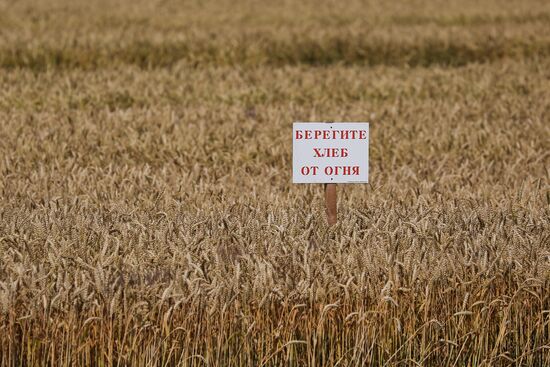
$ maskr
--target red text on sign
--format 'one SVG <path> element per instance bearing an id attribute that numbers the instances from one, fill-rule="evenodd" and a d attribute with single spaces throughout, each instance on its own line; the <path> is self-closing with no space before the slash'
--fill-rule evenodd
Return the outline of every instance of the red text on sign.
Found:
<path id="1" fill-rule="evenodd" d="M 348 157 L 348 149 L 346 148 L 313 148 L 315 158 L 336 157 Z"/>
<path id="2" fill-rule="evenodd" d="M 351 176 L 359 175 L 359 166 L 327 166 L 324 170 L 325 175 L 331 176 L 333 175 L 337 176 L 340 175 L 344 176 L 348 176 L 353 175 Z"/>
<path id="3" fill-rule="evenodd" d="M 332 129 L 330 130 L 295 130 L 295 137 L 297 141 L 302 139 L 309 140 L 355 140 L 353 139 L 366 140 L 367 138 L 367 130 L 344 130 Z"/>
<path id="4" fill-rule="evenodd" d="M 310 175 L 317 175 L 318 167 L 316 166 L 303 166 L 301 169 L 301 174 L 305 176 Z"/>

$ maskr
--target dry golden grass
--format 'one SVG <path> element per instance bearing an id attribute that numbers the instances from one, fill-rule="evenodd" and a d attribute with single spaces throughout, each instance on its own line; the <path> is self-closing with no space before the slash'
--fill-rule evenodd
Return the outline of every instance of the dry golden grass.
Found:
<path id="1" fill-rule="evenodd" d="M 428 0 L 387 3 L 353 1 L 205 2 L 90 1 L 5 1 L 0 3 L 0 365 L 311 366 L 550 366 L 550 3 L 541 1 L 484 1 L 447 2 Z M 369 121 L 371 125 L 370 185 L 339 185 L 339 224 L 326 227 L 321 185 L 291 185 L 291 123 L 297 120 Z"/>

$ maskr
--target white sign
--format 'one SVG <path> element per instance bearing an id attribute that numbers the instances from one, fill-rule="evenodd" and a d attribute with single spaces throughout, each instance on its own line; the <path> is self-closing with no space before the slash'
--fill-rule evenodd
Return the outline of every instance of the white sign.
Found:
<path id="1" fill-rule="evenodd" d="M 297 122 L 293 123 L 293 183 L 368 183 L 369 134 L 369 124 L 357 122 L 350 123 Z"/>

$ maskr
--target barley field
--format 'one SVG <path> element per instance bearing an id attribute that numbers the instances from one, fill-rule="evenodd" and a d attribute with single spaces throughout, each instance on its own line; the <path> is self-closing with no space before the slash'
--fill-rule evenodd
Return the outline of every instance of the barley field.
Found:
<path id="1" fill-rule="evenodd" d="M 0 366 L 550 366 L 550 2 L 534 0 L 398 0 L 394 1 L 138 0 L 0 0 Z M 327 226 L 322 185 L 292 185 L 292 121 L 370 121 L 370 184 L 338 186 L 338 224 Z"/>

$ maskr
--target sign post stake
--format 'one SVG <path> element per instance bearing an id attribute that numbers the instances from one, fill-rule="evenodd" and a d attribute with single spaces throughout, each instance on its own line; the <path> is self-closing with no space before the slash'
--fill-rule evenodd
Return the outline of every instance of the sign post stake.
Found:
<path id="1" fill-rule="evenodd" d="M 329 184 L 325 184 L 325 199 L 326 207 L 327 219 L 329 226 L 331 226 L 337 223 L 337 195 L 336 184 L 332 183 L 327 183 Z"/>

